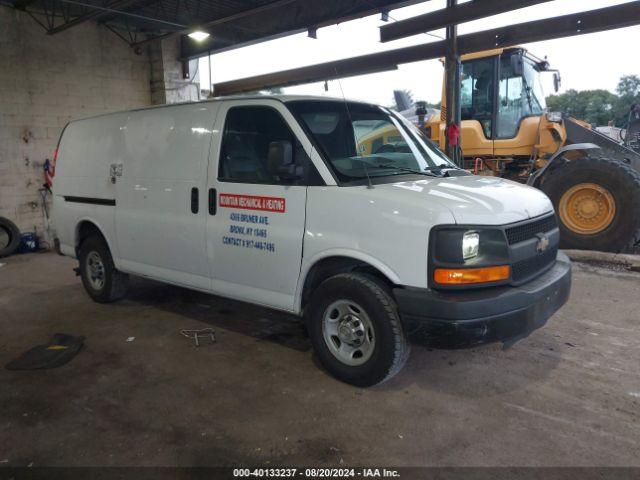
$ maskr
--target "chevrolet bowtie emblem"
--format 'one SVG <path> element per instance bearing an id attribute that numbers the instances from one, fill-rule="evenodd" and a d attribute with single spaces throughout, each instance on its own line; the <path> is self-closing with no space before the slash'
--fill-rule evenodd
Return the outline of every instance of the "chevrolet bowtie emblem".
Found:
<path id="1" fill-rule="evenodd" d="M 536 250 L 538 253 L 542 253 L 546 251 L 548 248 L 550 244 L 550 242 L 547 236 L 543 234 L 537 234 L 536 236 L 538 237 L 538 241 L 536 245 Z"/>

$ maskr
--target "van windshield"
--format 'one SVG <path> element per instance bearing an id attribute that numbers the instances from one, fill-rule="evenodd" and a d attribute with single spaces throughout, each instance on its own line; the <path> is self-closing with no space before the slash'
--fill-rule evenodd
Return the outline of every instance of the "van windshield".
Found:
<path id="1" fill-rule="evenodd" d="M 298 119 L 320 150 L 341 182 L 351 182 L 365 180 L 369 178 L 411 174 L 441 175 L 442 169 L 458 168 L 414 126 L 401 116 L 379 106 L 353 102 L 312 100 L 287 102 L 287 106 Z"/>

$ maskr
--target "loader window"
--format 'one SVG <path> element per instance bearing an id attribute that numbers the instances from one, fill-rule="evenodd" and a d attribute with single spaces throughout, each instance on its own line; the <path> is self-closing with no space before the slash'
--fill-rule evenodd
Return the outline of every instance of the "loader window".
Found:
<path id="1" fill-rule="evenodd" d="M 515 137 L 523 114 L 523 103 L 524 97 L 522 77 L 517 76 L 515 77 L 503 76 L 500 81 L 499 100 L 499 107 L 497 135 L 498 138 L 511 138 Z"/>
<path id="2" fill-rule="evenodd" d="M 540 74 L 532 61 L 525 57 L 523 59 L 523 68 L 522 73 L 515 73 L 512 65 L 511 56 L 502 56 L 500 62 L 500 74 L 497 128 L 497 138 L 512 138 L 516 136 L 521 120 L 526 117 L 540 115 L 544 111 L 545 105 L 544 95 L 541 87 Z"/>
<path id="3" fill-rule="evenodd" d="M 494 58 L 486 58 L 463 62 L 461 76 L 461 106 L 462 120 L 478 120 L 481 124 L 485 135 L 488 139 L 492 137 L 492 128 L 494 89 Z"/>

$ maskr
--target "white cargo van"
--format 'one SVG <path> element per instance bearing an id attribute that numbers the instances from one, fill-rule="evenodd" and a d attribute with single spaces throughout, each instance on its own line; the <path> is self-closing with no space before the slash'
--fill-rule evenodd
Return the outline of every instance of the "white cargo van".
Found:
<path id="1" fill-rule="evenodd" d="M 70 122 L 59 143 L 54 191 L 54 216 L 61 253 L 79 258 L 81 279 L 90 297 L 101 303 L 124 297 L 129 273 L 297 314 L 304 317 L 316 354 L 328 371 L 348 383 L 365 386 L 381 382 L 398 372 L 409 354 L 409 340 L 451 333 L 480 341 L 514 341 L 542 325 L 569 298 L 571 263 L 558 249 L 559 233 L 551 201 L 538 190 L 501 179 L 475 176 L 457 168 L 411 124 L 390 110 L 375 105 L 322 98 L 261 96 L 232 98 L 135 110 Z"/>

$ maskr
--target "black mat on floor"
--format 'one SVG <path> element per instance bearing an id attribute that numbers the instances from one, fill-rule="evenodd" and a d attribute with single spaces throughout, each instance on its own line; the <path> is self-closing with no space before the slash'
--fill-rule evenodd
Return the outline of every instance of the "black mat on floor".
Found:
<path id="1" fill-rule="evenodd" d="M 56 333 L 48 344 L 35 346 L 7 364 L 5 368 L 9 370 L 32 370 L 56 368 L 67 363 L 80 352 L 84 344 L 85 336 L 78 336 L 78 337 L 60 333 Z"/>

